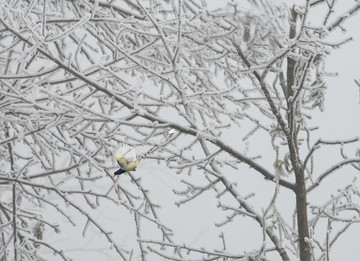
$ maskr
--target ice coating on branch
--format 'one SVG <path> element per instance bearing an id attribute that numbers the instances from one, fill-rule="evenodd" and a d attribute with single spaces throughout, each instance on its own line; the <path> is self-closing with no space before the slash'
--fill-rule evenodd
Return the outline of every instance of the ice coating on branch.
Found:
<path id="1" fill-rule="evenodd" d="M 170 129 L 168 133 L 171 134 L 172 134 L 179 132 L 175 129 Z"/>
<path id="2" fill-rule="evenodd" d="M 216 141 L 216 137 L 210 134 L 206 133 L 202 131 L 198 131 L 196 135 L 197 138 L 202 139 L 208 140 L 211 141 Z"/>

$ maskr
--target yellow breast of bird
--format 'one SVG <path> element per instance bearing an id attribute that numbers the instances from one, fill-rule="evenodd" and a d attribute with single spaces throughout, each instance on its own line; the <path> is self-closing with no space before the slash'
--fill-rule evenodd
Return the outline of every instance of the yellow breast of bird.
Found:
<path id="1" fill-rule="evenodd" d="M 129 162 L 126 164 L 123 165 L 125 166 L 121 166 L 123 170 L 128 171 L 130 171 L 137 167 L 137 162 Z"/>
<path id="2" fill-rule="evenodd" d="M 131 171 L 138 166 L 138 165 L 140 161 L 141 160 L 133 161 L 129 161 L 124 158 L 118 158 L 117 160 L 121 168 L 122 169 L 126 171 Z"/>

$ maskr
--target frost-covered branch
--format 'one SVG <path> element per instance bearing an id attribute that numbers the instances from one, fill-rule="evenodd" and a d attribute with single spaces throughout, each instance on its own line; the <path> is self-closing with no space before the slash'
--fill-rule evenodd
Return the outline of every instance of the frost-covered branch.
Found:
<path id="1" fill-rule="evenodd" d="M 359 158 L 346 156 L 344 147 L 356 146 L 357 138 L 340 141 L 312 141 L 312 132 L 318 128 L 310 119 L 314 109 L 323 110 L 327 81 L 326 60 L 329 53 L 349 42 L 351 35 L 334 41 L 332 32 L 360 10 L 358 2 L 344 14 L 336 1 L 306 1 L 304 6 L 284 4 L 277 1 L 231 1 L 215 11 L 206 6 L 206 1 L 191 0 L 147 1 L 15 1 L 5 0 L 0 5 L 0 121 L 4 123 L 0 125 L 0 260 L 46 259 L 42 249 L 50 249 L 64 260 L 70 260 L 72 252 L 48 241 L 48 233 L 64 231 L 65 223 L 57 223 L 41 213 L 48 208 L 66 222 L 83 228 L 80 234 L 114 246 L 110 252 L 123 260 L 151 260 L 155 257 L 178 260 L 194 260 L 199 257 L 206 260 L 245 259 L 266 260 L 280 257 L 284 260 L 299 258 L 309 261 L 309 255 L 329 255 L 332 244 L 344 232 L 332 233 L 328 228 L 324 245 L 308 227 L 315 230 L 317 222 L 307 223 L 308 218 L 325 219 L 329 227 L 335 222 L 342 222 L 346 226 L 359 220 L 340 215 L 347 211 L 354 213 L 359 210 L 357 200 L 345 205 L 334 199 L 317 208 L 319 212 L 308 214 L 307 193 L 319 187 L 325 178 L 351 164 L 358 171 Z M 201 201 L 204 195 L 221 214 L 214 218 L 213 229 L 221 229 L 221 251 L 196 248 L 189 244 L 177 244 L 172 235 L 177 232 L 161 218 L 168 210 L 160 209 L 168 199 L 182 208 Z M 142 172 L 131 172 L 114 179 L 111 174 L 116 168 L 113 152 L 119 143 L 127 143 L 141 152 L 154 145 L 171 127 L 179 131 L 146 160 L 160 163 L 158 170 L 168 174 L 161 177 L 174 193 L 155 201 L 151 196 L 153 191 L 160 193 L 153 176 L 152 184 Z M 255 221 L 263 238 L 261 245 L 240 254 L 238 249 L 232 249 L 225 230 L 232 227 L 240 218 Z M 327 145 L 340 145 L 343 160 L 333 166 L 317 166 L 319 149 L 327 150 Z M 296 203 L 296 215 L 287 220 L 277 205 L 278 196 L 283 193 Z M 262 186 L 274 191 L 271 200 L 260 206 L 251 204 L 252 200 L 266 191 Z M 257 181 L 250 197 L 242 197 L 241 187 L 248 177 Z M 112 215 L 125 219 L 112 228 L 104 222 Z M 313 20 L 320 5 L 323 19 Z M 123 247 L 119 238 L 126 239 L 125 229 L 131 234 Z M 357 199 L 355 185 L 351 190 L 353 197 Z M 104 237 L 95 237 L 93 228 Z"/>

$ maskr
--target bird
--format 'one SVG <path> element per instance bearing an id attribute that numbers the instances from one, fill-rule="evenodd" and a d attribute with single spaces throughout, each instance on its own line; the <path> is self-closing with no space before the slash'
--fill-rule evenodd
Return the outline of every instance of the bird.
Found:
<path id="1" fill-rule="evenodd" d="M 171 129 L 166 133 L 162 139 L 144 154 L 138 158 L 137 158 L 135 150 L 130 146 L 128 144 L 122 143 L 119 145 L 115 153 L 115 157 L 118 163 L 120 168 L 114 172 L 113 177 L 115 177 L 129 171 L 135 171 L 142 159 L 152 152 L 169 138 L 172 134 L 178 132 L 174 129 Z"/>
<path id="2" fill-rule="evenodd" d="M 122 143 L 117 149 L 115 153 L 115 157 L 120 167 L 117 171 L 114 172 L 114 178 L 116 175 L 120 175 L 128 171 L 136 171 L 136 167 L 137 167 L 141 160 L 141 159 L 136 160 L 136 154 L 133 148 L 126 144 Z"/>

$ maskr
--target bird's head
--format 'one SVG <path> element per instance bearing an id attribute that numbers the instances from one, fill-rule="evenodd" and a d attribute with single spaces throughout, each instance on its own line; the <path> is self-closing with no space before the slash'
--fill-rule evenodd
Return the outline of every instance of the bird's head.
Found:
<path id="1" fill-rule="evenodd" d="M 125 171 L 126 173 L 126 171 L 120 168 L 119 170 L 118 168 L 118 170 L 114 172 L 113 177 L 115 177 L 115 176 L 123 174 Z"/>

